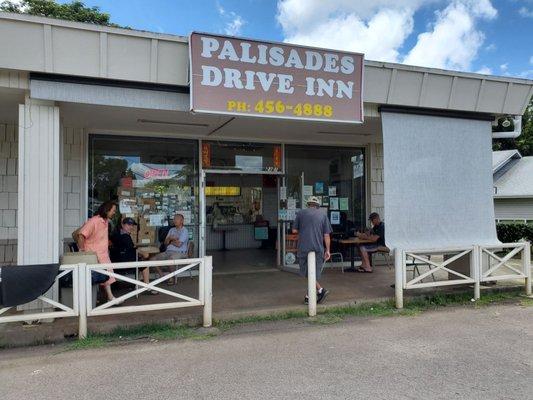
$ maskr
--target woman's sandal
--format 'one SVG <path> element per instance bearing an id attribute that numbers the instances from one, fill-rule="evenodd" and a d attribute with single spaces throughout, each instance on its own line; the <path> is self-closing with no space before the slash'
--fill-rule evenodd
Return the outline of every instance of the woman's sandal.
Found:
<path id="1" fill-rule="evenodd" d="M 361 273 L 373 273 L 373 270 L 367 270 L 362 267 L 359 267 L 356 271 L 356 272 Z"/>

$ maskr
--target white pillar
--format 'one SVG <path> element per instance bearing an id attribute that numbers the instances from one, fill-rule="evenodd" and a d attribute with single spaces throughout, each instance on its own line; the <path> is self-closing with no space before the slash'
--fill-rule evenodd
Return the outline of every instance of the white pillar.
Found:
<path id="1" fill-rule="evenodd" d="M 204 304 L 203 309 L 203 327 L 212 327 L 212 256 L 207 256 L 202 259 L 204 259 L 204 272 L 203 277 L 204 281 L 203 290 L 203 300 Z"/>
<path id="2" fill-rule="evenodd" d="M 307 256 L 308 261 L 307 265 L 308 279 L 308 312 L 310 318 L 316 316 L 317 310 L 317 301 L 316 278 L 316 256 L 315 252 L 309 252 Z"/>
<path id="3" fill-rule="evenodd" d="M 474 299 L 479 301 L 480 297 L 480 289 L 481 279 L 483 272 L 483 259 L 481 250 L 481 246 L 474 245 L 471 255 L 470 276 L 475 280 L 474 287 Z"/>
<path id="4" fill-rule="evenodd" d="M 87 270 L 87 265 L 84 263 L 79 263 L 78 266 L 78 282 L 74 282 L 74 284 L 78 284 L 78 292 L 77 290 L 78 299 L 74 298 L 73 301 L 74 302 L 78 301 L 79 322 L 78 335 L 78 339 L 85 339 L 87 336 L 87 293 L 92 293 L 91 283 L 87 284 L 87 277 L 92 275 Z M 89 287 L 89 292 L 87 292 L 87 287 Z M 92 297 L 91 299 L 91 305 L 92 303 Z"/>
<path id="5" fill-rule="evenodd" d="M 523 268 L 524 274 L 526 275 L 525 282 L 526 295 L 532 297 L 532 290 L 531 267 L 531 244 L 526 241 L 522 256 Z"/>
<path id="6" fill-rule="evenodd" d="M 60 231 L 60 137 L 59 108 L 48 102 L 37 101 L 27 98 L 25 104 L 19 105 L 19 159 L 18 190 L 18 238 L 17 249 L 18 264 L 22 265 L 27 264 L 54 263 L 59 261 Z"/>
<path id="7" fill-rule="evenodd" d="M 394 251 L 395 278 L 395 287 L 396 309 L 403 309 L 403 286 L 404 278 L 403 273 L 404 275 L 404 254 L 402 250 L 397 247 Z"/>

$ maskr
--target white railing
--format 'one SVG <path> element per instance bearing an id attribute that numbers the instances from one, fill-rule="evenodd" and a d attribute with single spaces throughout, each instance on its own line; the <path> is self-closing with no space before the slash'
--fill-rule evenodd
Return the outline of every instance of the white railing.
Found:
<path id="1" fill-rule="evenodd" d="M 532 293 L 531 282 L 531 262 L 530 243 L 525 241 L 517 243 L 507 243 L 494 246 L 474 246 L 459 248 L 451 248 L 420 250 L 409 250 L 395 249 L 395 291 L 397 308 L 403 308 L 403 290 L 466 284 L 474 286 L 474 299 L 479 299 L 481 282 L 524 279 L 526 292 L 529 297 Z M 451 264 L 468 255 L 469 261 L 469 274 L 459 272 L 451 268 Z M 407 269 L 411 266 L 420 266 L 427 265 L 429 270 L 417 276 L 413 273 L 412 279 L 407 280 Z M 511 260 L 521 252 L 521 267 L 511 264 Z M 436 279 L 436 273 L 447 272 L 449 277 L 453 275 L 453 279 Z M 495 252 L 502 251 L 511 249 L 507 254 L 501 257 Z M 442 261 L 438 261 L 431 257 L 435 255 L 442 257 Z M 434 278 L 432 282 L 422 282 L 428 277 Z M 502 273 L 505 268 L 506 272 Z"/>
<path id="2" fill-rule="evenodd" d="M 72 307 L 42 296 L 38 298 L 60 311 L 25 314 L 20 314 L 1 316 L 14 307 L 7 307 L 0 309 L 0 323 L 31 321 L 50 318 L 78 317 L 79 325 L 78 338 L 85 338 L 87 334 L 87 321 L 88 317 L 181 308 L 199 306 L 203 306 L 203 326 L 208 327 L 212 325 L 212 257 L 162 261 L 151 261 L 108 264 L 84 264 L 62 265 L 56 280 L 56 285 L 61 278 L 70 273 L 72 274 Z M 130 283 L 136 286 L 134 290 L 96 307 L 92 307 L 92 270 L 121 281 Z M 156 286 L 163 282 L 176 277 L 194 268 L 198 268 L 198 296 L 195 298 Z M 124 269 L 156 268 L 154 267 L 175 267 L 176 270 L 149 283 L 123 275 L 117 272 Z M 147 290 L 155 291 L 172 297 L 175 301 L 151 304 L 113 307 Z M 113 272 L 107 271 L 109 267 Z"/>
<path id="3" fill-rule="evenodd" d="M 519 243 L 508 243 L 496 246 L 487 247 L 485 246 L 480 246 L 480 259 L 482 263 L 480 278 L 482 282 L 490 281 L 507 280 L 522 279 L 528 277 L 529 269 L 530 249 L 529 244 L 525 242 Z M 521 266 L 517 268 L 517 266 L 510 263 L 511 260 L 521 252 Z M 506 249 L 511 249 L 507 254 L 502 257 L 498 256 L 495 252 L 508 250 Z M 483 258 L 487 258 L 487 263 L 483 262 Z"/>
<path id="4" fill-rule="evenodd" d="M 78 263 L 73 265 L 62 265 L 60 268 L 60 273 L 56 276 L 54 285 L 58 285 L 61 278 L 65 277 L 70 273 L 72 277 L 72 305 L 71 307 L 44 296 L 39 296 L 38 299 L 50 305 L 54 308 L 59 310 L 45 312 L 23 313 L 24 314 L 4 315 L 10 310 L 17 307 L 5 307 L 0 309 L 0 323 L 19 322 L 29 322 L 46 319 L 70 317 L 77 317 L 79 314 L 79 304 L 78 300 L 79 294 L 79 284 L 80 284 Z"/>

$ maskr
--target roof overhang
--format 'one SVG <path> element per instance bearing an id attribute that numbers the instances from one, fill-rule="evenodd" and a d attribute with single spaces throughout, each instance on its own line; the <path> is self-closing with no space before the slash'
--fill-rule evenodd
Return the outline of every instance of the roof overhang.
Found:
<path id="1" fill-rule="evenodd" d="M 0 53 L 10 55 L 0 58 L 0 69 L 35 72 L 160 85 L 188 86 L 188 73 L 189 59 L 187 38 L 177 36 L 101 26 L 18 14 L 0 13 Z M 364 103 L 407 106 L 434 109 L 486 113 L 496 115 L 522 115 L 533 93 L 533 80 L 491 76 L 372 61 L 366 60 L 365 64 L 364 83 Z"/>

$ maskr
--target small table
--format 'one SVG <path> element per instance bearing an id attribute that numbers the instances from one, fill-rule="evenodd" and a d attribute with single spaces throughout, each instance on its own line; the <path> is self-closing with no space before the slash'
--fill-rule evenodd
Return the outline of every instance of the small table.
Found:
<path id="1" fill-rule="evenodd" d="M 138 257 L 139 255 L 143 257 L 143 259 L 147 259 L 156 254 L 159 254 L 160 252 L 159 248 L 154 246 L 148 246 L 144 247 L 140 247 L 137 249 L 137 253 Z"/>
<path id="2" fill-rule="evenodd" d="M 350 237 L 352 238 L 344 239 L 340 239 L 339 242 L 342 245 L 346 245 L 350 246 L 350 264 L 352 269 L 355 269 L 355 255 L 354 248 L 359 245 L 364 244 L 375 243 L 374 241 L 366 239 L 362 239 L 355 237 Z"/>

